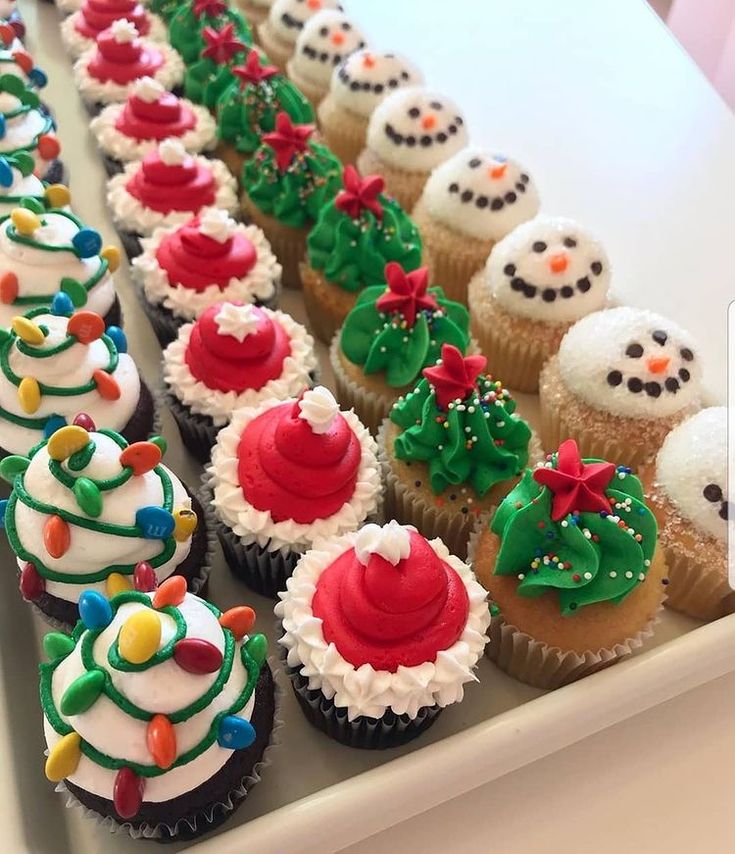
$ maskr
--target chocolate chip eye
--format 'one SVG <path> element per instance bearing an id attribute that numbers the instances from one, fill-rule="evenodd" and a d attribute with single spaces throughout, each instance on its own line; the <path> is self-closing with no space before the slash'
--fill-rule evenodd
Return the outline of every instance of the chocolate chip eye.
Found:
<path id="1" fill-rule="evenodd" d="M 643 355 L 644 349 L 640 344 L 636 343 L 631 343 L 627 348 L 625 352 L 628 357 L 633 358 L 639 358 Z"/>
<path id="2" fill-rule="evenodd" d="M 547 244 L 542 241 L 537 241 L 532 244 L 532 250 L 537 253 L 543 253 L 547 248 Z"/>
<path id="3" fill-rule="evenodd" d="M 352 29 L 351 24 L 350 24 L 346 22 L 341 25 L 343 30 L 343 31 L 348 32 Z"/>
<path id="4" fill-rule="evenodd" d="M 621 384 L 622 380 L 622 372 L 616 370 L 610 371 L 607 376 L 607 381 L 609 385 L 615 387 Z"/>
<path id="5" fill-rule="evenodd" d="M 652 340 L 662 346 L 666 344 L 668 337 L 667 333 L 661 330 L 655 330 L 652 334 Z"/>
<path id="6" fill-rule="evenodd" d="M 633 377 L 628 380 L 627 385 L 629 390 L 634 393 L 640 393 L 643 389 L 643 383 L 638 377 Z"/>
<path id="7" fill-rule="evenodd" d="M 325 38 L 329 35 L 329 31 L 327 27 L 321 27 L 319 33 L 320 36 Z"/>
<path id="8" fill-rule="evenodd" d="M 566 237 L 563 242 L 564 246 L 568 248 L 575 248 L 577 245 L 577 240 L 570 237 Z"/>
<path id="9" fill-rule="evenodd" d="M 474 169 L 479 168 L 481 164 L 481 160 L 478 158 L 472 158 L 469 162 L 468 164 L 469 168 Z"/>
<path id="10" fill-rule="evenodd" d="M 703 495 L 707 501 L 714 503 L 719 502 L 723 500 L 723 495 L 721 487 L 713 482 L 704 487 L 703 491 Z"/>
<path id="11" fill-rule="evenodd" d="M 419 117 L 421 112 L 419 108 L 415 107 L 412 107 L 408 112 L 409 117 L 415 119 Z"/>
<path id="12" fill-rule="evenodd" d="M 598 261 L 594 261 L 590 266 L 591 271 L 596 275 L 600 275 L 602 271 L 603 267 L 602 263 Z"/>
<path id="13" fill-rule="evenodd" d="M 443 105 L 439 102 L 437 101 L 431 101 L 429 107 L 434 110 L 439 110 L 443 109 Z"/>
<path id="14" fill-rule="evenodd" d="M 681 358 L 689 362 L 693 361 L 694 355 L 692 351 L 688 348 L 680 348 L 680 354 Z"/>

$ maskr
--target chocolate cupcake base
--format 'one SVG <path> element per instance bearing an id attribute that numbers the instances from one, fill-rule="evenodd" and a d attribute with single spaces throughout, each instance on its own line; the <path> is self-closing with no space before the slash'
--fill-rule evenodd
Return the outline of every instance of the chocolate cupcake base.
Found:
<path id="1" fill-rule="evenodd" d="M 124 230 L 118 228 L 117 231 L 120 241 L 128 257 L 129 261 L 131 261 L 142 253 L 141 235 L 137 233 Z"/>
<path id="2" fill-rule="evenodd" d="M 183 444 L 199 463 L 203 465 L 209 462 L 211 455 L 211 450 L 215 443 L 221 427 L 216 426 L 210 417 L 196 414 L 170 394 L 165 394 L 164 398 L 166 407 L 172 414 L 177 425 Z"/>
<path id="3" fill-rule="evenodd" d="M 278 592 L 286 589 L 286 584 L 301 556 L 301 552 L 291 551 L 285 552 L 279 551 L 271 552 L 255 543 L 248 545 L 243 544 L 239 537 L 219 521 L 215 528 L 227 563 L 234 575 L 244 582 L 249 588 L 255 592 L 276 600 Z"/>
<path id="4" fill-rule="evenodd" d="M 116 294 L 113 304 L 103 318 L 106 329 L 110 326 L 115 326 L 122 327 L 123 323 L 123 317 L 122 308 L 119 299 Z"/>
<path id="5" fill-rule="evenodd" d="M 100 152 L 102 164 L 109 178 L 120 173 L 124 170 L 124 164 L 120 161 L 104 153 Z"/>

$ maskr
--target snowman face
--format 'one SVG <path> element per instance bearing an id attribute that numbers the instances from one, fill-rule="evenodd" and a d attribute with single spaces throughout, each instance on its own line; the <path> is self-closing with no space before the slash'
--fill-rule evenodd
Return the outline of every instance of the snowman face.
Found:
<path id="1" fill-rule="evenodd" d="M 270 27 L 279 38 L 291 44 L 295 43 L 307 20 L 319 12 L 326 9 L 342 9 L 338 0 L 275 0 L 270 11 L 268 21 Z"/>
<path id="2" fill-rule="evenodd" d="M 389 94 L 402 87 L 419 85 L 422 81 L 422 75 L 410 62 L 393 53 L 378 53 L 365 48 L 354 52 L 341 63 L 333 74 L 331 91 L 337 102 L 347 109 L 369 119 L 373 111 Z"/>
<path id="3" fill-rule="evenodd" d="M 538 194 L 529 174 L 515 161 L 474 148 L 469 148 L 461 151 L 434 171 L 425 187 L 423 199 L 433 217 L 451 228 L 481 240 L 498 241 L 517 225 L 535 216 L 539 206 Z"/>
<path id="4" fill-rule="evenodd" d="M 467 136 L 464 120 L 456 104 L 444 96 L 423 88 L 411 87 L 394 93 L 384 100 L 372 115 L 368 128 L 367 147 L 387 164 L 409 171 L 419 172 L 430 171 L 466 146 Z"/>
<path id="5" fill-rule="evenodd" d="M 701 368 L 695 346 L 690 335 L 670 320 L 649 311 L 627 307 L 621 307 L 592 313 L 573 325 L 562 341 L 559 353 L 559 367 L 566 386 L 593 406 L 623 416 L 637 418 L 654 418 L 672 415 L 699 400 Z"/>
<path id="6" fill-rule="evenodd" d="M 298 38 L 293 61 L 295 70 L 308 79 L 322 85 L 327 88 L 331 79 L 334 68 L 340 64 L 344 58 L 356 50 L 365 46 L 365 42 L 361 32 L 343 12 L 336 10 L 323 10 L 309 19 Z"/>
<path id="7" fill-rule="evenodd" d="M 728 498 L 727 475 L 727 409 L 723 407 L 712 407 L 702 410 L 682 423 L 669 434 L 659 452 L 656 463 L 656 482 L 663 490 L 683 517 L 707 533 L 724 542 L 727 535 L 727 522 L 731 513 Z"/>
<path id="8" fill-rule="evenodd" d="M 606 303 L 610 279 L 610 266 L 604 247 L 575 221 L 562 218 L 538 217 L 517 227 L 493 248 L 487 266 L 487 281 L 496 299 L 509 313 L 547 322 L 571 322 L 603 307 Z"/>

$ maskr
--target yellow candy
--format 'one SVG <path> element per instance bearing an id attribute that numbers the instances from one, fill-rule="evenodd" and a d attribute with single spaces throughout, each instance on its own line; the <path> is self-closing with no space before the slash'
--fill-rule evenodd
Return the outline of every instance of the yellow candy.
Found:
<path id="1" fill-rule="evenodd" d="M 111 573 L 106 580 L 106 593 L 109 599 L 123 592 L 126 592 L 132 589 L 132 585 L 127 577 L 119 573 Z"/>
<path id="2" fill-rule="evenodd" d="M 89 434 L 83 427 L 76 425 L 67 425 L 53 433 L 48 442 L 47 448 L 50 458 L 57 461 L 62 461 L 67 459 L 75 453 L 85 447 L 89 441 Z"/>
<path id="3" fill-rule="evenodd" d="M 31 414 L 37 411 L 41 402 L 41 394 L 39 384 L 35 378 L 29 377 L 24 377 L 21 381 L 18 387 L 18 395 L 20 404 L 25 413 Z"/>
<path id="4" fill-rule="evenodd" d="M 54 184 L 48 186 L 45 191 L 46 199 L 51 207 L 56 208 L 64 207 L 70 204 L 71 199 L 71 195 L 68 187 L 63 184 Z"/>
<path id="5" fill-rule="evenodd" d="M 41 221 L 38 215 L 25 208 L 15 208 L 11 213 L 11 219 L 16 229 L 21 235 L 30 236 L 41 226 Z"/>
<path id="6" fill-rule="evenodd" d="M 39 345 L 43 343 L 45 339 L 45 335 L 39 326 L 31 320 L 22 316 L 18 316 L 12 319 L 12 328 L 16 335 L 25 342 L 32 345 Z"/>
<path id="7" fill-rule="evenodd" d="M 107 260 L 110 273 L 114 273 L 119 268 L 121 260 L 121 254 L 119 249 L 115 246 L 110 245 L 103 248 L 100 253 L 101 257 Z"/>
<path id="8" fill-rule="evenodd" d="M 81 757 L 80 740 L 79 733 L 71 732 L 60 739 L 49 752 L 45 765 L 45 773 L 50 782 L 60 782 L 73 774 L 76 770 Z"/>
<path id="9" fill-rule="evenodd" d="M 173 535 L 177 542 L 183 542 L 189 539 L 195 531 L 198 522 L 196 513 L 192 510 L 188 509 L 181 509 L 174 511 L 173 516 L 175 523 Z"/>
<path id="10" fill-rule="evenodd" d="M 157 652 L 161 638 L 161 622 L 157 613 L 148 609 L 137 611 L 128 618 L 121 628 L 118 638 L 118 646 L 120 654 L 129 662 L 135 664 L 141 664 L 147 661 Z"/>

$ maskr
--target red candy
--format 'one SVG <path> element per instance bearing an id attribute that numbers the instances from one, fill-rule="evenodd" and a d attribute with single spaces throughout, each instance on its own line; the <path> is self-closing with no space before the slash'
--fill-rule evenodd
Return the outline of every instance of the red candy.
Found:
<path id="1" fill-rule="evenodd" d="M 12 52 L 12 58 L 25 74 L 29 74 L 32 70 L 34 66 L 33 57 L 25 51 L 20 49 Z"/>
<path id="2" fill-rule="evenodd" d="M 156 574 L 152 566 L 147 561 L 139 561 L 134 568 L 133 581 L 135 589 L 142 592 L 152 592 L 156 590 L 158 584 Z"/>
<path id="3" fill-rule="evenodd" d="M 229 629 L 233 634 L 236 640 L 240 640 L 251 631 L 255 623 L 256 615 L 253 609 L 248 606 L 239 606 L 230 609 L 222 614 L 219 619 L 219 623 L 224 627 Z"/>
<path id="4" fill-rule="evenodd" d="M 136 442 L 123 450 L 119 458 L 121 466 L 126 467 L 132 467 L 134 476 L 140 476 L 150 471 L 161 462 L 162 456 L 161 448 L 157 445 L 151 442 Z"/>
<path id="5" fill-rule="evenodd" d="M 36 601 L 45 591 L 45 581 L 39 573 L 33 563 L 27 562 L 23 568 L 20 575 L 19 584 L 20 591 L 24 599 L 28 601 Z"/>
<path id="6" fill-rule="evenodd" d="M 88 414 L 81 412 L 73 419 L 73 425 L 82 427 L 89 432 L 92 432 L 96 430 L 96 426 L 92 418 Z"/>
<path id="7" fill-rule="evenodd" d="M 37 147 L 39 153 L 42 158 L 47 161 L 53 160 L 58 157 L 61 151 L 61 146 L 59 141 L 54 134 L 44 134 L 39 137 Z"/>
<path id="8" fill-rule="evenodd" d="M 179 667 L 190 673 L 197 674 L 206 674 L 218 671 L 222 665 L 223 657 L 219 649 L 208 641 L 196 638 L 184 638 L 176 643 L 174 647 L 174 658 Z"/>
<path id="9" fill-rule="evenodd" d="M 113 789 L 113 800 L 115 811 L 121 819 L 126 820 L 134 818 L 139 812 L 142 802 L 145 780 L 134 773 L 130 768 L 124 767 L 117 772 Z"/>

